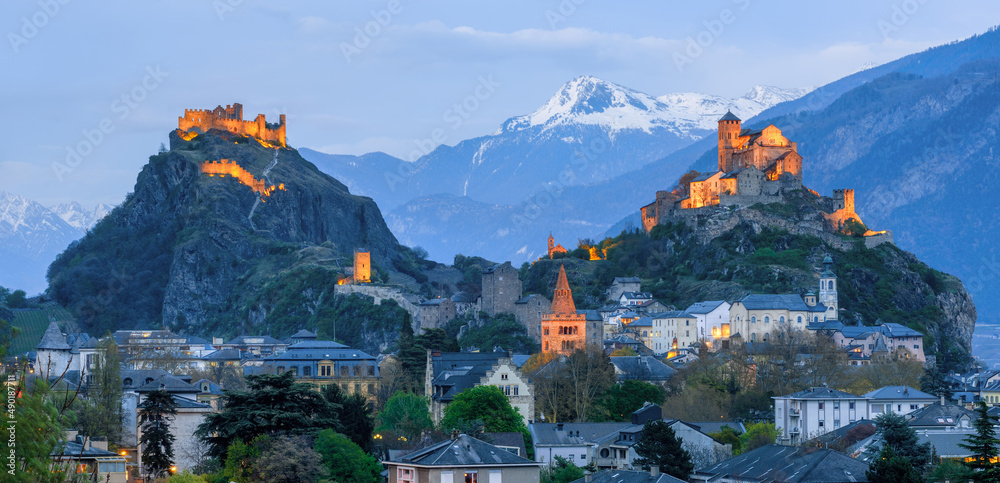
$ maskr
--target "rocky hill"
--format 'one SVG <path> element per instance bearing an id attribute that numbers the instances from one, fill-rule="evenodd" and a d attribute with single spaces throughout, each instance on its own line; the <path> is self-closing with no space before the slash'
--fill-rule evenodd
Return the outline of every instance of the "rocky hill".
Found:
<path id="1" fill-rule="evenodd" d="M 371 198 L 352 195 L 343 184 L 323 173 L 292 149 L 268 147 L 255 140 L 212 130 L 186 141 L 175 131 L 170 134 L 170 150 L 151 157 L 138 176 L 135 188 L 120 206 L 94 226 L 87 235 L 64 251 L 49 268 L 50 294 L 76 315 L 81 329 L 97 334 L 113 329 L 162 327 L 198 335 L 226 335 L 244 332 L 284 336 L 304 326 L 315 327 L 316 310 L 333 299 L 332 287 L 351 263 L 354 249 L 370 249 L 376 277 L 411 269 L 413 253 L 398 244 Z M 276 187 L 269 195 L 259 193 L 232 177 L 207 176 L 200 171 L 203 162 L 223 159 L 235 163 L 264 186 Z"/>
<path id="2" fill-rule="evenodd" d="M 929 267 L 913 255 L 888 242 L 868 249 L 862 238 L 816 229 L 825 200 L 803 190 L 787 197 L 788 202 L 742 208 L 720 208 L 686 221 L 656 226 L 650 234 L 632 231 L 594 244 L 599 252 L 606 251 L 606 260 L 587 261 L 589 250 L 578 250 L 556 260 L 542 259 L 522 269 L 525 291 L 550 295 L 559 264 L 565 264 L 578 308 L 596 308 L 604 304 L 604 291 L 615 276 L 640 276 L 643 290 L 652 292 L 658 300 L 682 310 L 694 302 L 706 300 L 735 300 L 751 293 L 803 293 L 816 290 L 824 256 L 831 255 L 839 282 L 840 320 L 846 324 L 875 325 L 878 321 L 900 323 L 924 333 L 927 353 L 935 356 L 940 365 L 948 369 L 961 369 L 971 362 L 971 339 L 978 312 L 960 279 Z"/>

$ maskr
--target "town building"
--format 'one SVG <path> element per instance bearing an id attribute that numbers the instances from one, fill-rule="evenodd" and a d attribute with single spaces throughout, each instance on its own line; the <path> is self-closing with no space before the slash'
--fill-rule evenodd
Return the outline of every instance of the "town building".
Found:
<path id="1" fill-rule="evenodd" d="M 937 402 L 939 398 L 908 386 L 886 386 L 864 394 L 869 400 L 870 414 L 872 418 L 884 413 L 893 413 L 907 415 L 919 409 Z"/>
<path id="2" fill-rule="evenodd" d="M 519 272 L 509 261 L 502 264 L 494 265 L 483 270 L 481 284 L 482 289 L 481 304 L 481 310 L 485 311 L 489 316 L 493 317 L 501 313 L 515 313 L 515 302 L 522 297 L 522 283 L 519 278 Z"/>
<path id="3" fill-rule="evenodd" d="M 168 420 L 170 433 L 174 436 L 175 464 L 179 472 L 194 467 L 200 458 L 201 439 L 194 434 L 207 415 L 217 411 L 209 404 L 198 402 L 199 389 L 190 383 L 190 377 L 181 377 L 164 374 L 130 391 L 138 396 L 132 418 L 135 423 L 134 429 L 129 427 L 128 434 L 136 434 L 135 446 L 137 450 L 137 464 L 141 469 L 143 446 L 138 436 L 142 433 L 138 423 L 138 408 L 151 392 L 162 390 L 170 394 L 177 405 L 177 413 Z"/>
<path id="4" fill-rule="evenodd" d="M 775 423 L 780 443 L 796 445 L 803 441 L 811 439 L 861 419 L 869 419 L 869 399 L 864 396 L 858 396 L 824 386 L 810 388 L 785 396 L 774 397 L 775 407 Z"/>
<path id="5" fill-rule="evenodd" d="M 656 335 L 653 341 L 654 345 L 653 352 L 659 354 L 675 351 L 679 348 L 686 348 L 693 347 L 698 340 L 697 316 L 680 310 L 665 312 L 655 313 L 650 316 L 653 325 L 652 329 Z"/>
<path id="6" fill-rule="evenodd" d="M 376 358 L 362 351 L 331 341 L 307 341 L 293 344 L 283 353 L 266 357 L 261 367 L 244 367 L 248 374 L 261 373 L 277 373 L 292 372 L 298 382 L 311 384 L 320 389 L 332 384 L 339 385 L 344 394 L 361 394 L 371 399 L 375 397 L 380 376 Z"/>
<path id="7" fill-rule="evenodd" d="M 420 312 L 420 322 L 421 328 L 429 329 L 432 328 L 442 328 L 450 321 L 457 317 L 457 308 L 455 302 L 450 298 L 435 298 L 424 301 L 419 304 Z"/>
<path id="8" fill-rule="evenodd" d="M 731 334 L 730 315 L 731 304 L 724 300 L 697 302 L 686 308 L 683 312 L 695 316 L 697 329 L 697 339 L 713 342 L 713 347 L 718 348 L 719 344 L 714 342 L 728 340 Z"/>
<path id="9" fill-rule="evenodd" d="M 430 413 L 436 425 L 444 417 L 444 408 L 453 401 L 454 397 L 467 389 L 485 385 L 496 386 L 506 395 L 512 407 L 516 408 L 527 425 L 534 417 L 534 386 L 526 376 L 513 361 L 509 352 L 463 352 L 451 353 L 428 350 L 425 377 L 425 395 L 430 401 Z"/>
<path id="10" fill-rule="evenodd" d="M 514 314 L 518 323 L 525 327 L 528 336 L 537 342 L 541 341 L 541 322 L 543 314 L 551 312 L 552 302 L 542 295 L 534 294 L 530 294 L 518 299 L 515 303 Z"/>
<path id="11" fill-rule="evenodd" d="M 607 290 L 607 300 L 616 302 L 620 300 L 621 295 L 625 292 L 639 292 L 641 289 L 641 280 L 637 277 L 615 277 L 612 283 Z"/>
<path id="12" fill-rule="evenodd" d="M 47 379 L 58 377 L 72 368 L 71 364 L 74 360 L 71 351 L 72 347 L 66 341 L 66 336 L 62 333 L 55 321 L 50 323 L 36 347 L 36 357 L 35 368 L 41 375 Z M 77 366 L 80 359 L 76 358 Z"/>
<path id="13" fill-rule="evenodd" d="M 583 349 L 588 345 L 598 348 L 602 348 L 603 332 L 603 321 L 597 311 L 577 311 L 572 296 L 564 266 L 560 265 L 559 273 L 551 307 L 551 312 L 542 315 L 542 330 L 541 339 L 542 351 L 547 352 L 553 351 L 567 356 L 574 351 Z"/>
<path id="14" fill-rule="evenodd" d="M 907 358 L 912 358 L 922 362 L 927 361 L 923 349 L 923 335 L 917 331 L 896 323 L 885 323 L 877 326 L 843 326 L 838 330 L 832 332 L 834 344 L 849 352 L 853 358 L 861 362 L 855 365 L 862 365 L 873 357 L 884 356 Z"/>
<path id="15" fill-rule="evenodd" d="M 474 482 L 480 483 L 513 482 L 536 483 L 540 481 L 540 465 L 537 463 L 485 442 L 464 434 L 458 434 L 453 439 L 442 441 L 398 458 L 390 459 L 382 462 L 387 468 L 387 483 L 451 483 Z"/>
<path id="16" fill-rule="evenodd" d="M 217 347 L 221 350 L 231 349 L 236 350 L 244 357 L 264 357 L 283 352 L 286 350 L 289 344 L 278 340 L 270 336 L 254 336 L 242 335 L 222 344 Z"/>
<path id="17" fill-rule="evenodd" d="M 548 238 L 547 253 L 549 259 L 553 259 L 555 255 L 568 253 L 568 250 L 560 244 L 555 244 L 553 235 L 550 232 L 550 236 Z"/>
<path id="18" fill-rule="evenodd" d="M 82 477 L 86 480 L 108 483 L 125 483 L 129 481 L 128 469 L 126 457 L 108 450 L 108 443 L 106 439 L 97 440 L 78 434 L 76 430 L 71 430 L 66 433 L 64 441 L 58 444 L 56 448 L 50 455 L 56 465 L 67 468 L 71 472 L 68 476 Z"/>
<path id="19" fill-rule="evenodd" d="M 942 401 L 939 401 L 917 409 L 908 414 L 910 427 L 917 431 L 926 430 L 935 430 L 948 431 L 967 430 L 973 428 L 973 424 L 979 417 L 975 411 L 953 404 Z"/>

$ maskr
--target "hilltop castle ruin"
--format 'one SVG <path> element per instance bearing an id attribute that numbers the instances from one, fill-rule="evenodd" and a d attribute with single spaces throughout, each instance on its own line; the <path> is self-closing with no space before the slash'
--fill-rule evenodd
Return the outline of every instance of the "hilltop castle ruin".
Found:
<path id="1" fill-rule="evenodd" d="M 730 111 L 718 120 L 718 168 L 716 172 L 700 174 L 689 181 L 682 178 L 682 183 L 687 182 L 687 187 L 672 191 L 657 191 L 655 201 L 640 209 L 643 227 L 648 233 L 655 226 L 677 218 L 696 216 L 715 206 L 732 207 L 746 207 L 785 201 L 785 195 L 795 190 L 809 190 L 802 185 L 802 157 L 797 151 L 797 144 L 784 137 L 780 129 L 772 125 L 756 130 L 743 128 L 741 120 Z M 855 210 L 854 189 L 833 190 L 832 211 L 822 214 L 832 230 L 841 230 L 851 220 L 863 225 Z M 875 244 L 892 240 L 891 233 L 867 231 L 864 236 L 879 238 L 868 240 Z"/>
<path id="2" fill-rule="evenodd" d="M 184 116 L 179 117 L 178 129 L 187 133 L 204 133 L 211 129 L 217 129 L 239 135 L 254 137 L 260 141 L 286 147 L 286 119 L 284 114 L 280 114 L 278 123 L 266 123 L 264 114 L 258 114 L 253 121 L 247 121 L 243 119 L 243 106 L 237 102 L 224 108 L 221 105 L 212 110 L 196 109 L 185 109 Z"/>

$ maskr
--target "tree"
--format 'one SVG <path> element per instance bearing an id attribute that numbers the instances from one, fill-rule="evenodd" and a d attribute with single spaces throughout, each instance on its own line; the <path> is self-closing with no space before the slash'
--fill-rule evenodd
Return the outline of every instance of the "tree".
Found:
<path id="1" fill-rule="evenodd" d="M 167 471 L 172 467 L 174 458 L 173 445 L 175 437 L 170 430 L 170 423 L 176 414 L 177 404 L 169 393 L 162 389 L 148 394 L 144 400 L 138 407 L 139 422 L 141 429 L 140 443 L 143 447 L 142 452 L 143 463 L 146 473 L 156 478 L 166 475 Z"/>
<path id="2" fill-rule="evenodd" d="M 738 455 L 742 453 L 741 446 L 742 443 L 739 437 L 741 433 L 737 433 L 735 429 L 727 425 L 724 425 L 719 432 L 708 433 L 709 436 L 723 444 L 729 444 L 732 446 L 733 456 Z"/>
<path id="3" fill-rule="evenodd" d="M 327 470 L 321 463 L 321 457 L 311 446 L 307 436 L 282 436 L 274 438 L 268 438 L 257 444 L 261 453 L 252 466 L 254 481 L 265 481 L 271 483 L 308 483 L 320 481 L 327 476 Z M 345 444 L 353 444 L 345 438 Z M 354 481 L 352 480 L 337 480 L 341 481 Z"/>
<path id="4" fill-rule="evenodd" d="M 365 452 L 344 435 L 328 429 L 322 431 L 318 434 L 313 448 L 320 456 L 323 467 L 335 481 L 346 482 L 371 483 L 378 483 L 382 481 L 381 475 L 382 466 L 378 460 Z"/>
<path id="5" fill-rule="evenodd" d="M 635 350 L 627 346 L 623 346 L 613 351 L 610 355 L 612 357 L 634 357 L 639 355 Z"/>
<path id="6" fill-rule="evenodd" d="M 497 386 L 485 385 L 466 389 L 454 397 L 453 401 L 444 408 L 444 416 L 441 421 L 440 425 L 443 430 L 448 431 L 454 428 L 466 427 L 467 422 L 482 421 L 485 431 L 492 432 L 521 432 L 525 427 L 523 420 L 515 408 L 511 406 L 507 397 Z"/>
<path id="7" fill-rule="evenodd" d="M 324 397 L 333 404 L 342 407 L 337 413 L 337 418 L 342 425 L 342 433 L 366 452 L 372 452 L 372 434 L 375 427 L 375 423 L 372 413 L 372 404 L 361 394 L 344 395 L 339 385 L 332 384 L 324 388 L 322 392 Z"/>
<path id="8" fill-rule="evenodd" d="M 877 430 L 881 437 L 884 445 L 891 446 L 895 457 L 902 458 L 914 467 L 922 471 L 932 462 L 933 449 L 930 443 L 918 444 L 919 440 L 914 429 L 910 426 L 906 417 L 889 411 L 875 418 Z"/>
<path id="9" fill-rule="evenodd" d="M 484 350 L 491 350 L 497 346 L 518 353 L 531 353 L 539 349 L 538 344 L 528 335 L 525 327 L 516 320 L 513 314 L 499 314 L 494 317 L 487 317 L 481 320 L 480 324 L 470 323 L 468 328 L 460 337 L 459 344 L 463 347 L 478 347 Z"/>
<path id="10" fill-rule="evenodd" d="M 23 369 L 18 374 L 16 386 L 5 386 L 5 400 L 11 388 L 17 396 L 14 409 L 15 419 L 4 417 L 0 418 L 0 433 L 6 437 L 16 435 L 16 447 L 12 448 L 17 458 L 12 476 L 7 473 L 4 481 L 31 483 L 54 483 L 66 481 L 70 463 L 53 461 L 52 454 L 60 448 L 64 439 L 64 431 L 73 424 L 73 415 L 68 409 L 73 400 L 53 392 L 47 381 L 40 378 L 33 379 L 30 383 L 26 377 L 27 371 Z M 8 460 L 4 459 L 3 473 L 10 471 Z"/>
<path id="11" fill-rule="evenodd" d="M 433 422 L 428 408 L 429 404 L 427 398 L 411 393 L 399 391 L 390 397 L 382 411 L 378 415 L 378 425 L 374 431 L 381 433 L 391 433 L 412 440 L 418 438 L 423 431 L 433 429 Z"/>
<path id="12" fill-rule="evenodd" d="M 26 292 L 23 290 L 13 290 L 7 298 L 6 305 L 10 308 L 24 308 L 27 304 Z"/>
<path id="13" fill-rule="evenodd" d="M 976 434 L 965 437 L 965 442 L 959 444 L 972 452 L 972 460 L 966 464 L 972 472 L 970 477 L 978 483 L 991 483 L 1000 482 L 1000 468 L 996 462 L 1000 454 L 1000 444 L 995 427 L 998 423 L 997 417 L 988 414 L 988 408 L 985 402 L 981 401 L 976 404 L 976 412 L 978 417 L 973 423 Z"/>
<path id="14" fill-rule="evenodd" d="M 634 461 L 635 465 L 648 469 L 653 466 L 658 466 L 662 472 L 678 478 L 686 480 L 694 468 L 690 454 L 682 446 L 682 442 L 668 423 L 663 420 L 653 420 L 645 423 L 640 437 L 634 448 L 639 457 Z"/>
<path id="15" fill-rule="evenodd" d="M 591 408 L 602 394 L 616 382 L 614 367 L 611 363 L 609 356 L 600 348 L 588 346 L 585 350 L 574 351 L 567 359 L 567 374 L 573 390 L 570 394 L 572 408 L 578 421 L 586 422 Z"/>
<path id="16" fill-rule="evenodd" d="M 122 439 L 122 428 L 125 415 L 122 406 L 124 394 L 121 376 L 121 361 L 117 346 L 110 334 L 98 343 L 95 365 L 84 405 L 79 418 L 78 426 L 82 433 L 92 437 L 106 437 L 109 443 L 120 444 Z"/>
<path id="17" fill-rule="evenodd" d="M 453 337 L 449 336 L 445 329 L 441 328 L 432 328 L 430 329 L 423 329 L 421 335 L 415 337 L 415 343 L 426 349 L 439 350 L 443 352 L 457 352 L 461 350 L 457 340 Z"/>
<path id="18" fill-rule="evenodd" d="M 938 397 L 944 396 L 947 401 L 951 399 L 953 392 L 950 384 L 946 378 L 946 374 L 935 365 L 925 371 L 924 375 L 919 380 L 921 390 Z"/>
<path id="19" fill-rule="evenodd" d="M 289 371 L 279 375 L 256 375 L 247 377 L 248 390 L 242 391 L 225 390 L 221 399 L 223 411 L 205 416 L 205 420 L 199 427 L 196 434 L 211 445 L 210 456 L 225 458 L 227 448 L 235 440 L 251 441 L 259 435 L 307 434 L 311 435 L 323 429 L 340 429 L 341 425 L 335 417 L 340 408 L 326 399 L 309 384 L 297 383 Z"/>
<path id="20" fill-rule="evenodd" d="M 747 431 L 740 435 L 741 449 L 744 453 L 769 444 L 773 444 L 777 441 L 778 433 L 774 423 L 762 422 L 750 424 L 745 426 Z"/>
<path id="21" fill-rule="evenodd" d="M 406 322 L 402 325 L 398 342 L 399 347 L 398 358 L 407 377 L 404 386 L 408 390 L 413 391 L 423 387 L 426 369 L 426 348 L 416 342 L 410 320 L 409 314 L 405 317 Z"/>
<path id="22" fill-rule="evenodd" d="M 885 444 L 877 457 L 873 459 L 868 470 L 866 472 L 866 477 L 870 483 L 920 483 L 924 481 L 920 473 L 910 462 L 907 458 L 897 455 L 892 446 Z"/>
<path id="23" fill-rule="evenodd" d="M 250 483 L 254 481 L 253 466 L 260 455 L 260 450 L 256 444 L 246 444 L 242 440 L 236 439 L 228 446 L 226 451 L 225 466 L 223 473 L 226 481 L 233 481 L 236 483 Z M 269 436 L 258 436 L 258 441 L 269 438 Z"/>
<path id="24" fill-rule="evenodd" d="M 568 483 L 585 477 L 583 470 L 568 460 L 560 456 L 555 456 L 555 465 L 549 467 L 544 470 L 541 475 L 541 483 Z"/>
<path id="25" fill-rule="evenodd" d="M 633 412 L 643 407 L 646 402 L 654 404 L 661 404 L 664 396 L 663 390 L 656 386 L 645 382 L 634 380 L 627 380 L 622 383 L 611 386 L 604 394 L 595 408 L 593 419 L 597 421 L 617 421 L 621 422 L 628 421 Z"/>
<path id="26" fill-rule="evenodd" d="M 532 354 L 522 367 L 522 371 L 526 374 L 531 374 L 533 373 L 550 362 L 558 358 L 558 354 L 552 350 L 548 352 L 540 352 Z"/>

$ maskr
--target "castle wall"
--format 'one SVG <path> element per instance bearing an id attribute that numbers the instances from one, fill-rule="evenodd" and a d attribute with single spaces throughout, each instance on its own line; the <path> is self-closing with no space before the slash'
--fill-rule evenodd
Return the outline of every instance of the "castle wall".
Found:
<path id="1" fill-rule="evenodd" d="M 286 146 L 286 133 L 285 114 L 280 115 L 280 121 L 276 127 L 268 127 L 263 114 L 258 114 L 254 121 L 247 121 L 242 118 L 243 111 L 241 105 L 237 103 L 224 109 L 220 106 L 214 110 L 186 109 L 183 116 L 178 119 L 178 129 L 184 131 L 196 130 L 203 132 L 213 129 L 223 130 L 234 134 L 254 137 L 262 141 Z"/>
<path id="2" fill-rule="evenodd" d="M 886 230 L 886 231 L 873 235 L 869 235 L 864 237 L 865 243 L 866 248 L 871 249 L 876 247 L 884 243 L 894 244 L 894 239 L 891 230 Z"/>
<path id="3" fill-rule="evenodd" d="M 380 305 L 382 301 L 391 299 L 395 301 L 412 316 L 412 327 L 415 334 L 419 334 L 421 328 L 420 311 L 419 306 L 415 304 L 415 296 L 407 297 L 399 288 L 371 285 L 364 285 L 347 284 L 334 286 L 335 294 L 346 296 L 352 294 L 359 294 L 373 297 L 375 305 Z"/>
<path id="4" fill-rule="evenodd" d="M 527 333 L 535 342 L 541 342 L 541 327 L 542 315 L 551 312 L 551 301 L 542 296 L 538 295 L 523 303 L 515 303 L 514 314 L 517 322 L 526 328 Z"/>

